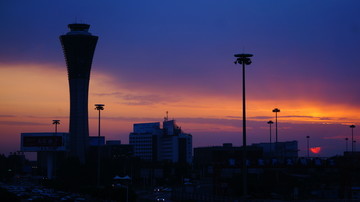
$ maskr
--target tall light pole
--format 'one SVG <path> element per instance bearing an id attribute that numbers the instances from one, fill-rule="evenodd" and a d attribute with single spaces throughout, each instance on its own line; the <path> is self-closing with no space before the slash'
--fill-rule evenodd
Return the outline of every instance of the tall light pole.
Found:
<path id="1" fill-rule="evenodd" d="M 54 170 L 54 159 L 55 157 L 53 152 L 52 151 L 48 151 L 45 153 L 47 156 L 47 175 L 48 179 L 52 179 L 53 178 Z M 55 125 L 55 131 L 54 136 L 56 136 L 57 132 L 57 127 L 60 123 L 60 120 L 51 120 L 54 122 L 51 124 Z"/>
<path id="2" fill-rule="evenodd" d="M 270 121 L 267 122 L 268 125 L 269 123 L 270 129 L 270 137 L 269 142 L 270 152 L 270 156 L 272 153 L 272 127 L 271 126 L 274 122 L 270 120 Z"/>
<path id="3" fill-rule="evenodd" d="M 277 113 L 280 112 L 280 109 L 276 108 L 271 111 L 274 112 L 275 112 L 275 125 L 276 131 L 276 135 L 275 139 L 276 137 L 275 144 L 275 152 L 277 156 L 278 154 L 278 122 L 277 117 L 278 119 Z"/>
<path id="4" fill-rule="evenodd" d="M 243 167 L 243 192 L 245 198 L 247 195 L 247 166 L 246 164 L 247 160 L 246 147 L 246 109 L 245 84 L 245 67 L 246 65 L 250 65 L 252 62 L 250 58 L 250 57 L 254 56 L 251 54 L 235 54 L 234 56 L 238 59 L 233 63 L 238 64 L 242 64 L 242 95 L 243 99 L 242 100 L 243 120 L 243 162 L 242 160 Z"/>
<path id="5" fill-rule="evenodd" d="M 354 152 L 356 152 L 356 140 L 353 141 L 354 148 Z"/>
<path id="6" fill-rule="evenodd" d="M 100 137 L 100 111 L 103 110 L 104 110 L 104 106 L 106 105 L 103 104 L 95 104 L 95 110 L 98 110 L 98 137 Z"/>
<path id="7" fill-rule="evenodd" d="M 271 111 L 274 112 L 275 112 L 275 117 L 276 127 L 275 125 L 276 129 L 276 144 L 278 141 L 278 124 L 277 117 L 278 119 L 277 113 L 280 112 L 280 109 L 276 108 Z"/>
<path id="8" fill-rule="evenodd" d="M 105 109 L 104 108 L 105 105 L 103 104 L 95 104 L 95 110 L 98 110 L 98 148 L 97 152 L 98 156 L 97 175 L 97 185 L 99 188 L 100 184 L 100 112 Z"/>
<path id="9" fill-rule="evenodd" d="M 57 134 L 57 127 L 60 123 L 60 120 L 53 120 L 53 123 L 51 123 L 55 125 L 55 134 Z"/>
<path id="10" fill-rule="evenodd" d="M 352 134 L 352 141 L 351 139 L 352 145 L 352 152 L 354 152 L 354 135 L 353 130 L 354 132 L 355 125 L 350 125 L 349 127 L 351 128 Z"/>
<path id="11" fill-rule="evenodd" d="M 307 140 L 307 156 L 309 159 L 309 150 L 310 152 L 309 142 L 310 136 L 306 136 Z"/>

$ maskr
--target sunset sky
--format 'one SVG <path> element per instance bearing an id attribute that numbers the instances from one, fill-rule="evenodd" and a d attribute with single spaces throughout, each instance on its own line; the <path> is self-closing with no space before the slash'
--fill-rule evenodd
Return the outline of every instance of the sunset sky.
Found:
<path id="1" fill-rule="evenodd" d="M 71 23 L 89 23 L 91 34 L 99 36 L 93 62 L 90 85 L 89 100 L 90 135 L 97 135 L 97 112 L 92 108 L 95 103 L 105 103 L 105 109 L 102 113 L 102 134 L 109 140 L 119 140 L 128 144 L 128 137 L 134 123 L 162 121 L 168 110 L 170 119 L 174 118 L 184 131 L 193 135 L 193 146 L 212 146 L 230 142 L 237 146 L 242 145 L 242 93 L 241 66 L 234 64 L 234 54 L 245 52 L 254 54 L 253 63 L 246 69 L 248 144 L 269 141 L 269 120 L 276 121 L 272 109 L 279 108 L 279 141 L 298 140 L 301 157 L 306 155 L 306 136 L 310 136 L 310 146 L 322 148 L 315 156 L 330 156 L 340 154 L 345 150 L 345 138 L 351 139 L 351 124 L 360 125 L 360 0 L 291 0 L 164 0 L 82 1 L 14 0 L 0 2 L 0 153 L 7 154 L 19 150 L 21 132 L 54 132 L 53 119 L 60 119 L 59 132 L 68 132 L 69 100 L 67 73 L 59 36 L 68 32 L 67 25 Z M 360 149 L 360 126 L 353 130 Z"/>

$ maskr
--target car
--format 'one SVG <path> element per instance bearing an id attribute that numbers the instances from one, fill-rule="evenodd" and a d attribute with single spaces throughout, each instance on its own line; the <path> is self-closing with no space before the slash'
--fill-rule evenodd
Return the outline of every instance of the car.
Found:
<path id="1" fill-rule="evenodd" d="M 154 190 L 154 192 L 159 192 L 163 190 L 163 187 L 155 187 Z"/>
<path id="2" fill-rule="evenodd" d="M 166 201 L 164 197 L 160 196 L 157 196 L 155 199 L 155 201 L 159 202 L 163 202 Z"/>

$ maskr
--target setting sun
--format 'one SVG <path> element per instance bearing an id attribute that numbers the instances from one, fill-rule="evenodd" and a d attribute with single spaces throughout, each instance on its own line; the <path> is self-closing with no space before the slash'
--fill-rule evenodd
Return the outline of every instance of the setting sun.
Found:
<path id="1" fill-rule="evenodd" d="M 314 147 L 310 148 L 310 151 L 315 154 L 316 154 L 320 153 L 321 149 L 321 147 Z"/>

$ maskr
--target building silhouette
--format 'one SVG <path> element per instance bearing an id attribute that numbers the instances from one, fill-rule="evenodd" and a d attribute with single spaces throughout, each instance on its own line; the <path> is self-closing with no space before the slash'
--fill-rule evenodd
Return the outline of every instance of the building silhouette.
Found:
<path id="1" fill-rule="evenodd" d="M 298 151 L 299 153 L 298 145 L 298 141 L 294 141 L 289 141 L 273 143 L 255 143 L 250 146 L 253 146 L 262 148 L 264 157 L 268 158 L 272 157 L 273 158 L 298 158 Z"/>
<path id="2" fill-rule="evenodd" d="M 160 128 L 160 122 L 148 123 L 142 123 L 134 124 L 133 128 L 133 132 L 129 136 L 129 142 L 134 148 L 134 155 L 141 158 L 141 159 L 155 162 L 158 161 L 166 161 L 174 163 L 192 163 L 192 138 L 191 134 L 184 133 L 180 127 L 176 125 L 175 120 L 168 120 L 166 117 L 163 123 L 163 128 Z"/>
<path id="3" fill-rule="evenodd" d="M 86 24 L 69 24 L 68 26 L 70 30 L 67 34 L 59 36 L 62 45 L 67 67 L 70 92 L 70 122 L 69 126 L 70 140 L 70 156 L 78 158 L 83 164 L 85 161 L 86 153 L 88 146 L 89 129 L 88 122 L 88 95 L 90 75 L 91 67 L 95 48 L 97 43 L 98 37 L 88 32 L 90 25 Z"/>

